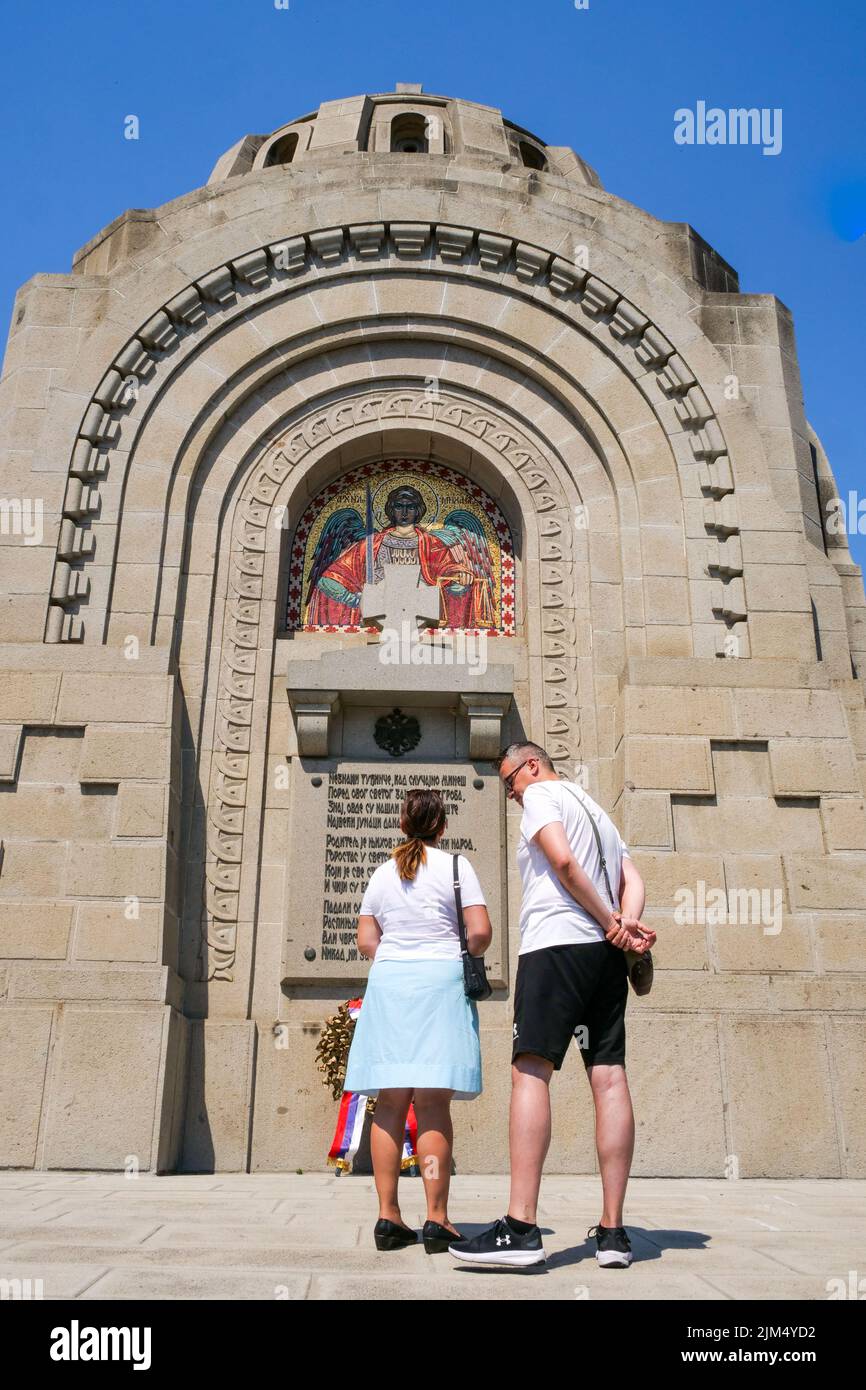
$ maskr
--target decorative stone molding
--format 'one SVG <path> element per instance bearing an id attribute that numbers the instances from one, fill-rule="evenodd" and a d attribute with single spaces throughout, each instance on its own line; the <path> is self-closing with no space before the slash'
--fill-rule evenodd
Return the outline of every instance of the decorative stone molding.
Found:
<path id="1" fill-rule="evenodd" d="M 696 461 L 709 466 L 701 475 L 705 529 L 712 540 L 739 534 L 733 480 L 722 430 L 705 395 L 684 359 L 641 310 L 597 277 L 542 248 L 482 230 L 437 224 L 408 222 L 359 224 L 317 230 L 252 250 L 207 273 L 175 295 L 144 324 L 117 355 L 85 411 L 70 462 L 70 473 L 92 484 L 83 514 L 76 494 L 64 509 L 57 560 L 82 566 L 94 555 L 94 541 L 86 527 L 98 504 L 95 493 L 106 470 L 111 449 L 118 444 L 127 417 L 141 390 L 151 390 L 159 377 L 164 353 L 206 325 L 210 314 L 232 304 L 243 287 L 245 307 L 251 294 L 263 293 L 275 281 L 356 258 L 361 266 L 386 249 L 415 265 L 474 261 L 480 270 L 513 274 L 518 281 L 548 289 L 562 312 L 572 305 L 634 354 L 634 381 L 645 391 L 639 379 L 648 370 L 654 372 L 661 391 L 672 400 Z M 50 590 L 45 642 L 83 641 L 85 633 L 83 620 L 66 608 L 87 603 L 86 587 L 77 580 L 71 588 L 55 578 Z M 726 628 L 741 620 L 730 618 L 731 605 L 724 603 L 714 611 Z M 724 589 L 741 571 L 718 575 Z M 723 654 L 725 632 L 721 632 L 718 649 Z"/>
<path id="2" fill-rule="evenodd" d="M 291 425 L 270 447 L 247 480 L 237 512 L 230 554 L 228 593 L 221 650 L 214 746 L 207 806 L 207 846 L 201 928 L 200 973 L 202 979 L 232 980 L 234 971 L 252 716 L 257 658 L 263 639 L 259 631 L 266 540 L 276 496 L 288 477 L 315 444 L 332 437 L 321 429 L 322 411 Z M 459 397 L 441 393 L 437 405 L 447 419 L 500 452 L 524 479 L 538 522 L 545 651 L 540 662 L 545 741 L 555 763 L 572 766 L 578 759 L 580 742 L 574 629 L 555 612 L 573 604 L 572 587 L 562 570 L 562 548 L 549 549 L 549 540 L 563 533 L 559 513 L 569 505 L 554 472 L 526 438 L 516 433 L 508 421 Z M 423 388 L 371 394 L 351 403 L 366 420 L 409 418 L 429 400 Z M 306 746 L 300 749 L 320 757 L 330 713 L 326 714 L 318 691 L 312 704 L 304 701 L 298 731 Z M 470 739 L 477 749 L 491 749 L 496 702 L 482 694 L 480 707 L 470 712 Z M 343 402 L 328 414 L 346 411 L 350 403 Z M 470 755 L 488 757 L 487 751 Z"/>
<path id="3" fill-rule="evenodd" d="M 295 724 L 299 755 L 303 757 L 326 757 L 328 753 L 330 727 L 332 718 L 341 705 L 339 691 L 309 690 L 289 690 L 289 700 Z"/>
<path id="4" fill-rule="evenodd" d="M 460 698 L 460 710 L 469 720 L 469 757 L 477 760 L 494 758 L 502 747 L 501 727 L 503 718 L 511 702 L 511 696 L 470 695 L 462 694 Z"/>

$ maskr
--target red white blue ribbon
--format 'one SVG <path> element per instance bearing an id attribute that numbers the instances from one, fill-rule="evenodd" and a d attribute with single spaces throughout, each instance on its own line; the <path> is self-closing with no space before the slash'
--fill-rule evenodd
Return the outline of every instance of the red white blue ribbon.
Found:
<path id="1" fill-rule="evenodd" d="M 350 1171 L 362 1138 L 368 1098 L 366 1094 L 343 1091 L 334 1136 L 328 1155 L 328 1164 L 335 1167 L 339 1173 Z M 409 1105 L 401 1159 L 401 1171 L 417 1167 L 417 1121 L 413 1106 Z M 362 1004 L 362 999 L 358 998 L 347 1002 L 349 1017 L 356 1021 Z"/>

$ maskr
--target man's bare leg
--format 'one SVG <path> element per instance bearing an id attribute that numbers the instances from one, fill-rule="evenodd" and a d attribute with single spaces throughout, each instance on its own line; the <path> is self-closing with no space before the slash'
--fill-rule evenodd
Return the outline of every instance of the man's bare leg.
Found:
<path id="1" fill-rule="evenodd" d="M 554 1065 L 548 1060 L 534 1054 L 518 1054 L 512 1065 L 512 1089 L 509 1127 L 511 1182 L 508 1215 L 518 1221 L 537 1224 L 537 1205 L 543 1167 L 549 1146 L 551 1133 L 549 1084 Z"/>
<path id="2" fill-rule="evenodd" d="M 624 1065 L 597 1064 L 586 1068 L 592 1090 L 596 1117 L 596 1143 L 603 1190 L 603 1211 L 600 1224 L 609 1228 L 623 1226 L 623 1206 L 634 1148 L 635 1129 L 632 1105 Z"/>

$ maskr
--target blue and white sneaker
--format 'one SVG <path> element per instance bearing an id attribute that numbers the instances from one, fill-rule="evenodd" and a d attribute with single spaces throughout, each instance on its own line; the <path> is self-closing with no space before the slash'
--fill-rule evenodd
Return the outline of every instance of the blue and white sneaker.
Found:
<path id="1" fill-rule="evenodd" d="M 587 1239 L 595 1235 L 597 1243 L 597 1251 L 596 1256 L 599 1266 L 610 1268 L 624 1268 L 629 1266 L 633 1258 L 629 1239 L 625 1227 L 608 1228 L 600 1224 L 589 1229 L 587 1233 Z"/>
<path id="2" fill-rule="evenodd" d="M 471 1263 L 522 1267 L 547 1262 L 539 1227 L 534 1225 L 528 1233 L 521 1234 L 512 1229 L 504 1216 L 477 1236 L 449 1246 L 449 1252 L 454 1258 Z"/>

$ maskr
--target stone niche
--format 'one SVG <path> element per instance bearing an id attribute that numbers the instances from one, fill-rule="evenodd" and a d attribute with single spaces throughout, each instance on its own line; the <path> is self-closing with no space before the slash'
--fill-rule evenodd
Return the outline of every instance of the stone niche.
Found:
<path id="1" fill-rule="evenodd" d="M 511 706 L 515 674 L 510 660 L 476 666 L 448 663 L 440 658 L 453 654 L 454 638 L 429 636 L 427 664 L 384 664 L 380 637 L 346 650 L 326 651 L 317 659 L 290 660 L 287 689 L 298 753 L 290 758 L 291 808 L 283 987 L 307 980 L 362 982 L 369 964 L 358 955 L 355 938 L 362 893 L 374 868 L 386 860 L 400 839 L 399 812 L 405 793 L 415 786 L 440 790 L 448 810 L 448 826 L 441 848 L 471 857 L 484 889 L 496 935 L 486 958 L 492 984 L 508 986 L 505 874 L 505 808 L 500 783 L 491 762 L 500 745 L 502 719 Z"/>

